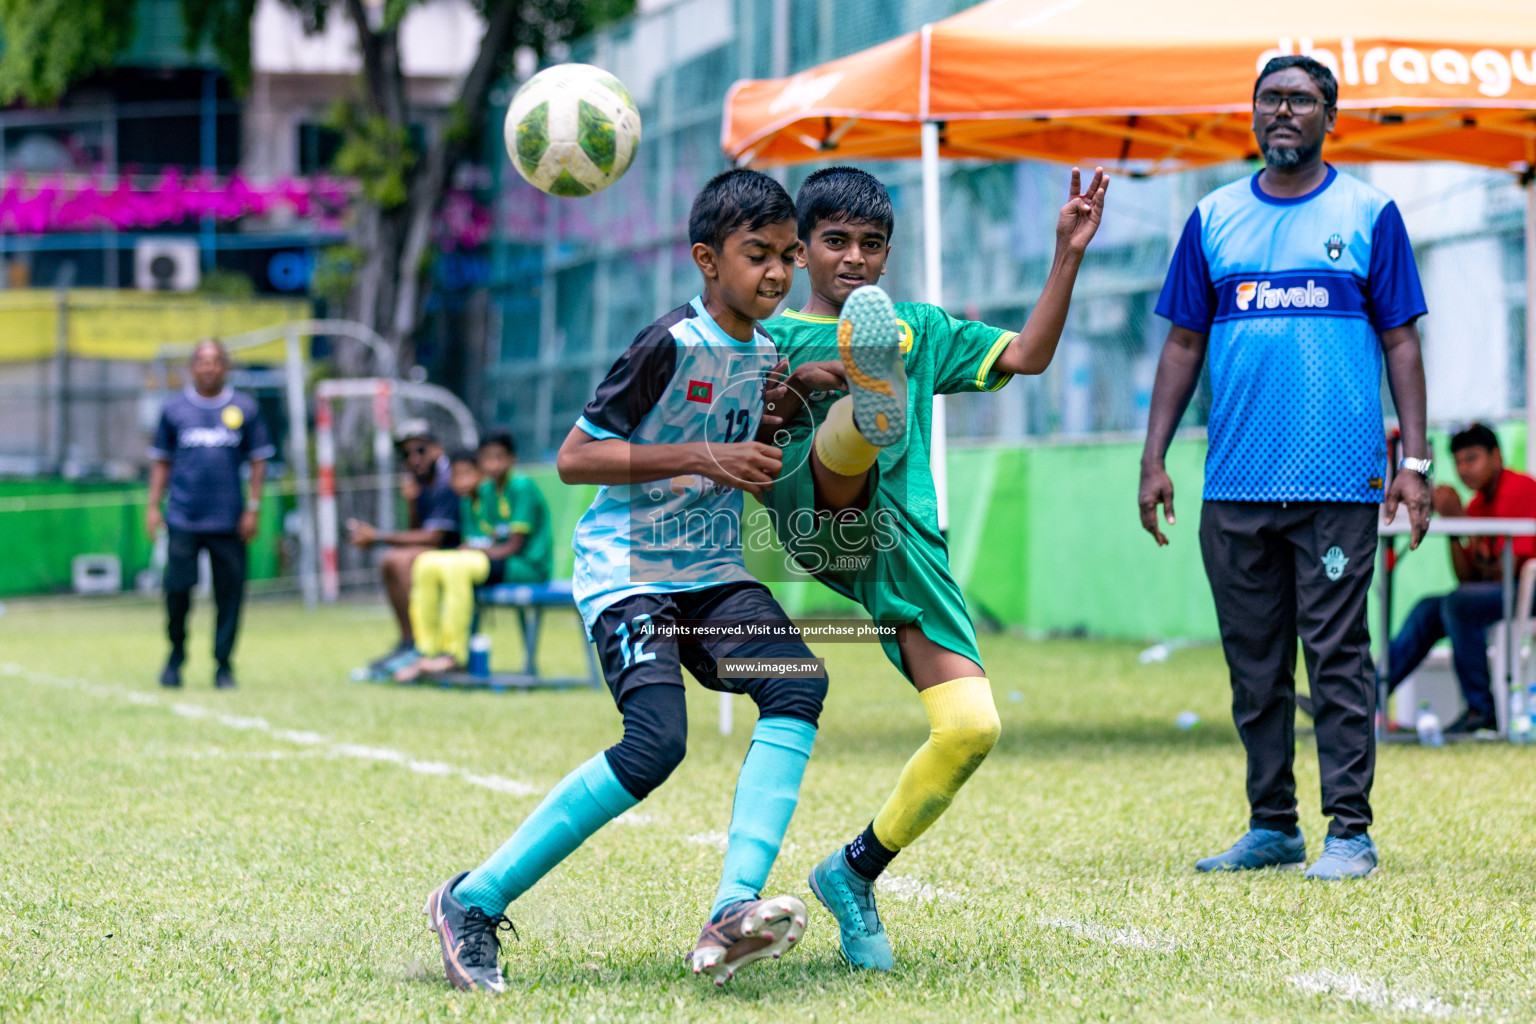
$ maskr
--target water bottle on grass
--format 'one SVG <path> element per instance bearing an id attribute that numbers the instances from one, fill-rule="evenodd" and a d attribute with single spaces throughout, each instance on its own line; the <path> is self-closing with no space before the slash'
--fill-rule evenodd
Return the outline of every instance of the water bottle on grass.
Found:
<path id="1" fill-rule="evenodd" d="M 1429 747 L 1440 747 L 1444 745 L 1444 737 L 1440 721 L 1431 708 L 1430 703 L 1426 701 L 1420 701 L 1418 715 L 1416 721 L 1416 729 L 1420 744 Z"/>
<path id="2" fill-rule="evenodd" d="M 469 650 L 468 671 L 471 676 L 478 678 L 487 678 L 490 674 L 490 659 L 492 644 L 491 637 L 484 633 L 476 633 L 470 639 Z"/>

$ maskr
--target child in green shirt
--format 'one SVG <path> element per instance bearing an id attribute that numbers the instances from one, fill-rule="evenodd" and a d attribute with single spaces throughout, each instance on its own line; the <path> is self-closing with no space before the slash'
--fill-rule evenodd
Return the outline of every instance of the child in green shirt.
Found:
<path id="1" fill-rule="evenodd" d="M 833 167 L 810 174 L 797 195 L 802 266 L 808 269 L 813 294 L 803 310 L 786 312 L 764 325 L 793 372 L 785 386 L 770 394 L 770 406 L 799 405 L 811 415 L 785 416 L 765 430 L 784 451 L 784 473 L 762 497 L 786 550 L 800 567 L 836 591 L 859 602 L 877 622 L 904 625 L 897 638 L 881 642 L 888 659 L 912 682 L 930 718 L 931 736 L 908 762 L 892 794 L 865 831 L 814 868 L 809 881 L 814 894 L 839 921 L 843 952 L 855 967 L 889 970 L 895 961 L 872 895 L 874 882 L 895 855 L 936 821 L 996 742 L 1000 724 L 962 594 L 950 571 L 946 541 L 940 530 L 929 446 L 934 394 L 998 390 L 1015 374 L 1039 374 L 1049 365 L 1061 334 L 1080 260 L 1100 221 L 1108 179 L 1098 170 L 1085 192 L 1074 168 L 1070 194 L 1058 220 L 1056 254 L 1039 299 L 1019 333 L 955 318 L 932 304 L 891 302 L 876 285 L 885 272 L 894 217 L 888 192 L 875 177 L 851 167 Z"/>

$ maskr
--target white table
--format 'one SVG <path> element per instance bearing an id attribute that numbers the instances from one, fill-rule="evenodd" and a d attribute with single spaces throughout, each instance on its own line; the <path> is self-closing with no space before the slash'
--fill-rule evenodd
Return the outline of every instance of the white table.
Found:
<path id="1" fill-rule="evenodd" d="M 1516 537 L 1536 536 L 1536 519 L 1467 517 L 1436 517 L 1431 518 L 1426 536 L 1470 537 L 1504 537 L 1505 541 L 1501 554 L 1501 576 L 1505 628 L 1502 633 L 1505 644 L 1503 701 L 1506 705 L 1513 686 L 1519 658 L 1520 639 L 1514 631 L 1515 569 L 1512 540 Z M 1379 528 L 1382 556 L 1378 583 L 1381 627 L 1381 654 L 1376 660 L 1378 684 L 1378 705 L 1376 721 L 1378 740 L 1384 738 L 1389 671 L 1388 655 L 1391 639 L 1391 598 L 1392 576 L 1398 552 L 1395 547 L 1395 538 L 1412 534 L 1407 509 L 1401 506 L 1392 522 L 1380 521 Z M 1500 736 L 1508 736 L 1507 705 L 1500 714 Z"/>

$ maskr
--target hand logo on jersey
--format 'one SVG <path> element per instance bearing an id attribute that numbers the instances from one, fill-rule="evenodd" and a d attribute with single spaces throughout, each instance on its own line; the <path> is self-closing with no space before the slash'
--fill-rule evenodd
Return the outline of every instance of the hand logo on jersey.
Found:
<path id="1" fill-rule="evenodd" d="M 1337 262 L 1340 258 L 1345 248 L 1345 244 L 1342 238 L 1339 234 L 1334 234 L 1326 240 L 1325 246 L 1327 254 L 1331 260 Z"/>

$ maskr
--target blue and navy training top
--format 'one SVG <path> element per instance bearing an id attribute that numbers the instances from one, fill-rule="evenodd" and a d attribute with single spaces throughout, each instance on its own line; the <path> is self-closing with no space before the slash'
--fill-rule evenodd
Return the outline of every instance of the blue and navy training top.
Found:
<path id="1" fill-rule="evenodd" d="M 444 535 L 440 548 L 456 548 L 461 541 L 460 498 L 451 486 L 451 464 L 449 458 L 445 455 L 439 457 L 426 481 L 419 481 L 420 485 L 413 507 L 415 523 L 419 529 L 443 531 Z"/>
<path id="2" fill-rule="evenodd" d="M 170 462 L 169 487 L 165 514 L 166 524 L 175 529 L 201 533 L 235 533 L 244 507 L 241 468 L 243 462 L 269 460 L 276 453 L 254 399 L 227 388 L 214 397 L 203 397 L 190 387 L 166 400 L 149 454 L 151 458 Z"/>
<path id="3" fill-rule="evenodd" d="M 762 415 L 765 376 L 777 360 L 776 346 L 759 327 L 747 343 L 730 337 L 708 314 L 699 296 L 645 328 L 616 361 L 575 425 L 594 439 L 620 438 L 636 444 L 731 443 L 754 440 Z M 602 486 L 575 528 L 573 593 L 588 631 L 605 608 L 637 594 L 687 592 L 753 579 L 743 563 L 741 526 L 743 491 L 702 476 L 688 475 L 632 484 Z"/>
<path id="4" fill-rule="evenodd" d="M 1261 192 L 1258 174 L 1215 190 L 1202 199 L 1186 223 L 1155 311 L 1181 327 L 1209 335 L 1208 357 L 1213 391 L 1204 495 L 1205 500 L 1379 502 L 1382 498 L 1385 446 L 1380 389 L 1383 357 L 1378 333 L 1412 322 L 1427 311 L 1413 254 L 1399 210 L 1385 193 L 1330 166 L 1324 182 L 1305 196 L 1281 199 Z"/>

